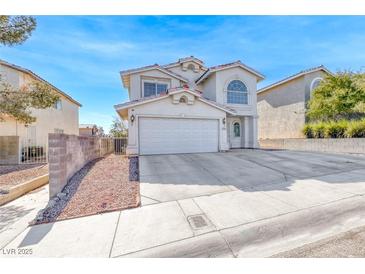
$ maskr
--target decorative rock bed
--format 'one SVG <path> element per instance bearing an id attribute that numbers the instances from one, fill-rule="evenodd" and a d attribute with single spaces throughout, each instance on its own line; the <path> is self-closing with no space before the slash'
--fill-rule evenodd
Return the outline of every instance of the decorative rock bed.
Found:
<path id="1" fill-rule="evenodd" d="M 40 211 L 31 225 L 50 222 L 97 214 L 112 211 L 136 207 L 140 205 L 139 182 L 138 157 L 129 157 L 112 154 L 104 158 L 100 158 L 92 161 L 87 164 L 71 178 L 62 191 L 55 197 L 50 200 L 46 208 Z"/>

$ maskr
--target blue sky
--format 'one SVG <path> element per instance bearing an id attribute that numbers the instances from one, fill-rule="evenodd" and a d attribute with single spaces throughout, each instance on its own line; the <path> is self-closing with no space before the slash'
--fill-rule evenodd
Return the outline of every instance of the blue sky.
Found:
<path id="1" fill-rule="evenodd" d="M 127 91 L 123 89 L 119 74 L 121 70 L 157 63 L 162 64 L 172 62 L 181 57 L 193 55 L 203 60 L 209 66 L 240 60 L 264 74 L 267 78 L 258 85 L 261 87 L 304 69 L 323 64 L 333 71 L 347 69 L 361 70 L 365 68 L 365 17 L 347 16 L 189 16 L 91 16 L 87 17 L 75 16 L 37 16 L 38 27 L 30 39 L 20 46 L 8 47 L 0 46 L 0 58 L 30 69 L 69 94 L 84 105 L 80 110 L 80 123 L 95 123 L 102 126 L 108 131 L 115 112 L 113 105 L 128 100 Z"/>

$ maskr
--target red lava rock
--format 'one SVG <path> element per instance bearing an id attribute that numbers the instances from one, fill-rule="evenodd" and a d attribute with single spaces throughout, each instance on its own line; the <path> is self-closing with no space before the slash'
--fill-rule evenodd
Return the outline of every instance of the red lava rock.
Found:
<path id="1" fill-rule="evenodd" d="M 9 188 L 10 186 L 14 186 L 20 184 L 37 177 L 44 175 L 48 173 L 48 164 L 23 164 L 21 165 L 14 165 L 0 166 L 0 188 L 5 189 Z"/>
<path id="2" fill-rule="evenodd" d="M 135 181 L 129 181 L 129 161 L 128 157 L 121 155 L 117 155 L 111 154 L 104 158 L 93 161 L 86 166 L 77 174 L 71 179 L 72 183 L 78 184 L 76 191 L 67 203 L 60 214 L 57 216 L 56 220 L 60 220 L 84 216 L 96 214 L 109 211 L 120 210 L 139 206 L 140 201 L 139 182 Z M 86 175 L 85 173 L 83 170 L 87 170 Z M 88 167 L 89 164 L 92 168 Z"/>

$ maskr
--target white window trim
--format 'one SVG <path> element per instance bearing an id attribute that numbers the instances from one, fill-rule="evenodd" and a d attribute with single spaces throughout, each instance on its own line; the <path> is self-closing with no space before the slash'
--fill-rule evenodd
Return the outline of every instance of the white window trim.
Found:
<path id="1" fill-rule="evenodd" d="M 61 111 L 63 108 L 63 104 L 61 99 L 57 100 L 57 101 L 54 106 L 54 109 Z M 60 107 L 59 108 L 57 107 L 58 103 Z"/>
<path id="2" fill-rule="evenodd" d="M 142 79 L 142 98 L 145 98 L 144 93 L 144 85 L 145 81 L 146 83 L 163 84 L 167 85 L 167 89 L 171 88 L 170 87 L 170 83 L 169 81 L 165 81 L 156 79 Z M 157 94 L 158 93 L 154 94 L 157 95 Z"/>
<path id="3" fill-rule="evenodd" d="M 239 120 L 235 120 L 232 122 L 233 136 L 235 138 L 241 138 L 241 133 L 242 129 L 241 128 L 241 124 Z M 235 133 L 235 126 L 236 122 L 239 126 L 239 136 L 236 136 Z"/>
<path id="4" fill-rule="evenodd" d="M 323 78 L 321 77 L 317 77 L 313 79 L 310 86 L 310 91 L 312 94 L 313 88 L 314 83 L 318 80 L 323 81 Z"/>
<path id="5" fill-rule="evenodd" d="M 242 107 L 251 106 L 251 96 L 250 91 L 246 82 L 240 78 L 236 77 L 232 78 L 230 78 L 230 79 L 226 81 L 224 90 L 225 96 L 225 104 L 235 107 Z M 247 104 L 240 104 L 228 103 L 228 85 L 231 84 L 229 83 L 233 81 L 236 80 L 240 81 L 246 86 L 247 90 Z M 231 91 L 229 92 L 233 92 L 235 91 Z"/>

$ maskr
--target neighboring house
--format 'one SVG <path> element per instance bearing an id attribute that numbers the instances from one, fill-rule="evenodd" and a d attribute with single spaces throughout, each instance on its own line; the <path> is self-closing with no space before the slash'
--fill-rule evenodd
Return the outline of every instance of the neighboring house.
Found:
<path id="1" fill-rule="evenodd" d="M 257 117 L 256 102 L 257 82 L 265 78 L 262 74 L 238 61 L 231 63 L 208 68 L 204 65 L 203 61 L 191 56 L 166 65 L 154 65 L 122 71 L 121 75 L 123 86 L 127 89 L 130 101 L 114 107 L 123 120 L 128 120 L 128 139 L 127 154 L 157 154 L 225 151 L 234 148 L 257 148 Z"/>
<path id="2" fill-rule="evenodd" d="M 22 144 L 29 146 L 45 146 L 48 142 L 48 133 L 62 133 L 79 135 L 79 107 L 82 105 L 62 91 L 52 85 L 33 72 L 29 70 L 2 60 L 0 60 L 0 82 L 4 82 L 10 84 L 15 88 L 21 88 L 35 81 L 41 81 L 51 86 L 56 93 L 60 96 L 60 100 L 53 107 L 46 109 L 32 109 L 31 112 L 37 121 L 27 126 L 14 120 L 13 118 L 6 118 L 5 121 L 0 121 L 0 136 L 19 136 Z"/>
<path id="3" fill-rule="evenodd" d="M 79 127 L 79 135 L 82 136 L 97 136 L 98 133 L 98 129 L 97 125 L 93 124 L 80 124 Z"/>
<path id="4" fill-rule="evenodd" d="M 259 118 L 258 127 L 258 131 L 259 139 L 301 138 L 303 138 L 302 129 L 306 121 L 306 113 L 307 103 L 311 96 L 312 92 L 324 77 L 331 72 L 323 66 L 317 67 L 305 70 L 272 84 L 259 90 L 257 94 L 257 109 Z"/>

